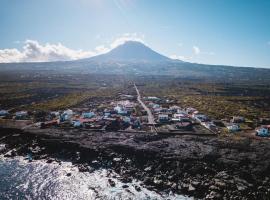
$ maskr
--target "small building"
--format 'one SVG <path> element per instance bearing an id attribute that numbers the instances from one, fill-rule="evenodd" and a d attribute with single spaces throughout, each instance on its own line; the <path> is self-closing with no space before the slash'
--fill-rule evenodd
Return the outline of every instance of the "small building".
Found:
<path id="1" fill-rule="evenodd" d="M 173 107 L 172 105 L 169 109 L 170 111 L 174 113 L 178 113 L 178 112 L 180 109 L 180 107 L 175 105 Z"/>
<path id="2" fill-rule="evenodd" d="M 198 113 L 197 109 L 191 107 L 187 107 L 189 108 L 186 108 L 186 112 L 189 114 Z"/>
<path id="3" fill-rule="evenodd" d="M 18 120 L 25 120 L 29 119 L 28 112 L 26 111 L 19 111 L 15 113 L 15 119 Z"/>
<path id="4" fill-rule="evenodd" d="M 107 118 L 111 116 L 111 113 L 109 112 L 104 112 L 104 117 Z"/>
<path id="5" fill-rule="evenodd" d="M 134 104 L 130 103 L 126 105 L 125 106 L 125 110 L 129 112 L 132 112 L 134 109 Z"/>
<path id="6" fill-rule="evenodd" d="M 82 118 L 87 119 L 91 118 L 95 116 L 95 113 L 93 112 L 83 112 L 82 114 Z"/>
<path id="7" fill-rule="evenodd" d="M 82 127 L 82 123 L 79 121 L 73 121 L 72 125 L 73 123 L 73 127 L 78 128 Z"/>
<path id="8" fill-rule="evenodd" d="M 203 125 L 203 126 L 208 129 L 216 132 L 217 130 L 217 129 L 216 125 L 212 122 L 205 122 L 201 124 Z"/>
<path id="9" fill-rule="evenodd" d="M 60 112 L 56 111 L 52 111 L 51 113 L 50 111 L 50 114 L 53 118 L 58 117 L 60 116 Z"/>
<path id="10" fill-rule="evenodd" d="M 225 127 L 227 128 L 229 132 L 236 132 L 241 130 L 240 126 L 237 124 L 230 124 Z"/>
<path id="11" fill-rule="evenodd" d="M 3 117 L 8 115 L 10 113 L 8 111 L 4 110 L 0 110 L 0 117 Z"/>
<path id="12" fill-rule="evenodd" d="M 205 122 L 209 121 L 209 120 L 208 116 L 207 116 L 203 114 L 194 114 L 193 117 L 195 119 L 201 123 L 201 122 Z"/>
<path id="13" fill-rule="evenodd" d="M 169 122 L 169 118 L 168 114 L 159 114 L 158 117 L 159 122 L 164 123 L 165 123 Z"/>
<path id="14" fill-rule="evenodd" d="M 245 118 L 240 116 L 234 116 L 231 121 L 233 123 L 244 123 L 245 122 Z"/>
<path id="15" fill-rule="evenodd" d="M 262 126 L 256 129 L 256 136 L 265 137 L 269 137 L 270 135 L 270 125 L 265 125 L 267 126 Z"/>
<path id="16" fill-rule="evenodd" d="M 179 119 L 183 118 L 187 118 L 190 117 L 186 114 L 182 113 L 176 113 L 172 116 L 175 118 L 181 118 Z"/>
<path id="17" fill-rule="evenodd" d="M 72 116 L 73 118 L 73 111 L 71 109 L 67 109 L 69 110 L 65 110 L 61 115 L 60 118 L 60 122 L 68 121 L 71 120 Z"/>
<path id="18" fill-rule="evenodd" d="M 136 98 L 132 95 L 123 94 L 119 96 L 121 97 L 120 98 L 123 100 L 133 100 Z"/>

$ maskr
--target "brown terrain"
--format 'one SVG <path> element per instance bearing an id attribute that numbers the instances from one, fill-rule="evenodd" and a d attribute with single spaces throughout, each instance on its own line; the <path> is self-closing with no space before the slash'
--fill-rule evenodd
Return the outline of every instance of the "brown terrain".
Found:
<path id="1" fill-rule="evenodd" d="M 171 191 L 192 196 L 203 199 L 270 199 L 270 140 L 264 140 L 238 136 L 222 137 L 208 136 L 174 135 L 147 133 L 107 132 L 96 132 L 83 130 L 69 129 L 36 129 L 32 128 L 24 131 L 17 129 L 6 129 L 2 128 L 0 131 L 0 142 L 6 144 L 0 151 L 6 157 L 12 157 L 18 155 L 22 156 L 31 155 L 33 161 L 37 159 L 46 159 L 48 163 L 53 162 L 60 162 L 66 159 L 70 160 L 78 167 L 80 171 L 88 171 L 94 168 L 105 167 L 115 171 L 121 175 L 121 181 L 125 182 L 129 182 L 134 178 L 142 181 L 143 185 L 153 190 L 169 192 Z M 110 183 L 112 187 L 115 185 Z"/>

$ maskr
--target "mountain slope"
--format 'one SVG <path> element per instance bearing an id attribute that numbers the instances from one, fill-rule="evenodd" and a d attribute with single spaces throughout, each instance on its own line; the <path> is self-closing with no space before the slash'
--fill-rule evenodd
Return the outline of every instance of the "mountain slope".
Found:
<path id="1" fill-rule="evenodd" d="M 133 41 L 128 41 L 121 45 L 120 45 L 113 49 L 109 52 L 108 53 L 81 60 L 82 61 L 88 61 L 107 62 L 159 62 L 170 61 L 171 59 L 156 52 L 151 49 L 145 45 L 139 42 Z"/>
<path id="2" fill-rule="evenodd" d="M 0 73 L 9 72 L 18 74 L 21 71 L 27 71 L 37 73 L 61 73 L 59 74 L 68 73 L 74 73 L 111 74 L 134 75 L 155 75 L 162 76 L 160 75 L 197 79 L 199 78 L 223 81 L 232 80 L 240 81 L 241 80 L 250 80 L 264 82 L 270 82 L 270 69 L 239 67 L 216 65 L 211 65 L 183 62 L 184 61 L 170 59 L 158 53 L 141 43 L 137 42 L 127 42 L 105 54 L 85 59 L 73 61 L 57 62 L 29 63 L 0 63 Z"/>

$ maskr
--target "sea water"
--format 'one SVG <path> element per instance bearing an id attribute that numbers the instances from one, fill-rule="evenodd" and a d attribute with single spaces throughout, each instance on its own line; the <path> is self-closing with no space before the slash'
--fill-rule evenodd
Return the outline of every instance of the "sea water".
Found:
<path id="1" fill-rule="evenodd" d="M 158 193 L 147 189 L 139 184 L 141 183 L 135 180 L 131 183 L 126 184 L 118 180 L 119 175 L 106 169 L 98 169 L 90 173 L 88 172 L 79 172 L 77 167 L 73 166 L 71 162 L 61 162 L 61 164 L 55 162 L 48 164 L 45 160 L 41 160 L 30 162 L 21 157 L 7 158 L 0 156 L 0 200 L 9 199 L 44 199 L 61 200 L 86 200 L 98 199 L 103 200 L 134 199 L 138 200 L 155 199 L 176 199 L 183 200 L 191 198 L 182 195 Z M 116 183 L 115 187 L 111 187 L 108 182 L 109 177 Z M 135 186 L 139 186 L 142 191 L 136 191 Z M 128 188 L 123 189 L 122 185 L 128 185 Z M 67 176 L 68 173 L 71 176 Z"/>

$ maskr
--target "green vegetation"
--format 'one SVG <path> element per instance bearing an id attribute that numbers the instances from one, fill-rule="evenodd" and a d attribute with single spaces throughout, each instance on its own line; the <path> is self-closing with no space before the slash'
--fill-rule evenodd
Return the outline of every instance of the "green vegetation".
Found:
<path id="1" fill-rule="evenodd" d="M 156 96 L 160 97 L 164 96 L 168 98 L 173 99 L 182 107 L 193 107 L 215 119 L 220 119 L 229 118 L 233 116 L 243 116 L 248 119 L 253 120 L 262 117 L 270 117 L 270 85 L 248 82 L 243 83 L 231 82 L 212 82 L 205 80 L 192 80 L 170 79 L 166 79 L 163 81 L 159 80 L 159 81 L 152 80 L 140 87 L 146 96 Z"/>

